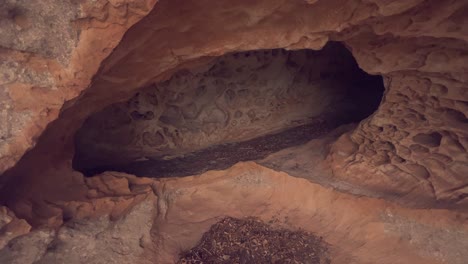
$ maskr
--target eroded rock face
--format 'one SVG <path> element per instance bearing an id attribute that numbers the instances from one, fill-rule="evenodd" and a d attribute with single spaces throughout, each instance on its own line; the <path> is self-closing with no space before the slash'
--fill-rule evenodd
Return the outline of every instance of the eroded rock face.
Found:
<path id="1" fill-rule="evenodd" d="M 319 236 L 329 245 L 329 257 L 333 263 L 380 263 L 384 264 L 403 263 L 427 264 L 438 263 L 464 264 L 467 257 L 468 235 L 467 216 L 453 211 L 410 209 L 381 200 L 344 194 L 308 181 L 266 168 L 253 162 L 238 164 L 225 171 L 211 171 L 198 176 L 175 179 L 145 179 L 119 173 L 107 173 L 92 178 L 94 183 L 87 182 L 99 195 L 100 199 L 127 199 L 137 192 L 144 193 L 137 205 L 129 207 L 123 214 L 105 213 L 85 220 L 77 220 L 79 215 L 84 218 L 94 214 L 90 201 L 74 201 L 75 213 L 70 213 L 71 220 L 56 231 L 52 229 L 38 229 L 15 239 L 0 251 L 0 260 L 5 263 L 82 263 L 175 263 L 182 252 L 192 248 L 212 225 L 226 216 L 238 218 L 254 216 L 277 227 L 294 230 L 301 229 Z M 99 199 L 94 198 L 94 203 L 98 204 Z M 134 186 L 126 190 L 125 186 Z"/>
<path id="2" fill-rule="evenodd" d="M 54 1 L 25 1 L 7 0 L 0 3 L 0 87 L 0 173 L 14 165 L 26 151 L 35 145 L 38 138 L 48 124 L 56 118 L 65 102 L 75 97 L 88 86 L 92 77 L 98 69 L 102 61 L 118 43 L 127 29 L 149 12 L 156 1 L 152 0 L 144 1 L 113 1 L 101 0 L 79 1 L 67 0 L 58 2 Z"/>
<path id="3" fill-rule="evenodd" d="M 42 57 L 57 59 L 60 63 L 67 64 L 71 54 L 72 50 L 76 45 L 79 37 L 79 31 L 77 27 L 74 27 L 72 22 L 78 20 L 81 13 L 80 7 L 76 2 L 68 0 L 59 3 L 49 0 L 32 3 L 29 1 L 14 1 L 8 0 L 2 2 L 2 9 L 0 29 L 2 36 L 0 40 L 0 46 L 10 49 L 36 54 Z M 56 45 L 60 43 L 63 45 Z"/>
<path id="4" fill-rule="evenodd" d="M 57 230 L 35 230 L 25 236 L 20 237 L 10 242 L 9 246 L 0 251 L 0 262 L 5 263 L 16 263 L 20 264 L 33 263 L 110 263 L 153 263 L 147 255 L 145 258 L 145 247 L 151 247 L 150 232 L 155 211 L 155 202 L 153 198 L 149 197 L 134 207 L 123 217 L 115 221 L 110 220 L 107 215 L 91 221 L 72 221 Z"/>
<path id="5" fill-rule="evenodd" d="M 417 206 L 453 206 L 461 208 L 466 201 L 463 173 L 466 169 L 465 97 L 466 77 L 466 36 L 465 17 L 466 3 L 459 1 L 444 3 L 436 1 L 399 1 L 390 3 L 322 1 L 310 3 L 295 0 L 284 4 L 279 2 L 223 3 L 215 6 L 203 1 L 183 3 L 184 8 L 177 2 L 161 1 L 153 12 L 129 31 L 110 57 L 102 65 L 91 86 L 78 98 L 64 106 L 60 118 L 50 125 L 34 150 L 27 154 L 17 167 L 5 174 L 3 181 L 11 179 L 6 188 L 19 190 L 20 194 L 4 194 L 11 205 L 17 203 L 13 197 L 42 197 L 44 192 L 56 199 L 62 199 L 69 195 L 61 190 L 80 181 L 70 170 L 70 162 L 74 153 L 73 136 L 86 118 L 106 105 L 131 98 L 140 87 L 159 81 L 170 79 L 171 75 L 183 68 L 206 64 L 202 57 L 216 56 L 233 51 L 285 47 L 291 49 L 305 48 L 320 49 L 330 39 L 343 41 L 351 50 L 361 67 L 369 73 L 384 75 L 387 91 L 377 113 L 352 132 L 351 143 L 344 143 L 347 148 L 360 150 L 352 152 L 340 150 L 337 143 L 328 156 L 329 167 L 322 174 L 333 181 L 337 180 L 376 196 L 414 202 Z M 441 135 L 441 149 L 428 148 L 429 154 L 422 156 L 416 153 L 426 151 L 420 135 Z M 184 14 L 187 19 L 181 20 L 165 14 Z M 44 184 L 46 178 L 54 182 L 54 187 Z M 333 18 L 327 15 L 330 10 L 337 10 Z M 10 163 L 14 155 L 4 155 Z M 27 183 L 23 188 L 9 188 Z M 454 157 L 450 157 L 445 149 L 449 149 Z M 46 98 L 58 98 L 51 95 Z M 33 173 L 28 168 L 35 168 Z"/>
<path id="6" fill-rule="evenodd" d="M 387 75 L 388 79 L 386 86 L 388 90 L 379 109 L 372 118 L 360 124 L 359 128 L 352 132 L 349 139 L 347 135 L 335 145 L 335 149 L 329 157 L 334 167 L 334 175 L 353 183 L 365 181 L 377 189 L 391 189 L 395 196 L 407 195 L 412 196 L 426 196 L 448 206 L 461 206 L 466 203 L 466 177 L 468 170 L 467 134 L 468 124 L 466 104 L 468 100 L 466 87 L 468 65 L 457 61 L 468 47 L 465 41 L 457 40 L 442 45 L 443 40 L 421 38 L 413 41 L 418 45 L 417 50 L 402 47 L 411 40 L 402 40 L 386 45 L 369 43 L 359 46 L 363 48 L 357 55 L 358 61 L 361 55 L 366 56 L 364 67 L 380 68 L 387 67 L 393 70 Z M 356 150 L 347 153 L 340 150 L 342 143 L 345 148 L 351 144 Z M 376 61 L 381 61 L 380 67 L 373 63 L 366 63 L 373 56 Z M 372 56 L 367 51 L 373 47 L 377 47 Z M 358 40 L 353 40 L 350 45 L 363 44 Z M 386 39 L 382 37 L 375 41 L 385 43 Z M 352 175 L 368 175 L 357 177 Z M 415 55 L 409 56 L 415 50 Z"/>
<path id="7" fill-rule="evenodd" d="M 201 171 L 181 169 L 177 174 L 177 167 L 183 167 L 185 163 L 194 168 L 201 163 L 229 162 L 222 170 L 240 161 L 255 160 L 280 149 L 306 142 L 312 138 L 319 136 L 344 123 L 357 122 L 371 114 L 380 103 L 383 86 L 381 77 L 368 75 L 360 70 L 348 50 L 339 43 L 330 43 L 319 51 L 306 50 L 288 51 L 282 49 L 249 51 L 224 55 L 201 67 L 180 70 L 169 80 L 152 84 L 139 90 L 130 100 L 109 106 L 88 118 L 75 137 L 74 168 L 88 174 L 93 171 L 120 170 L 142 176 L 187 176 Z M 163 173 L 166 166 L 174 167 L 173 174 Z M 180 160 L 167 165 L 158 163 L 176 158 Z M 205 165 L 205 170 L 218 168 Z M 265 136 L 278 133 L 277 137 Z M 155 165 L 150 169 L 153 159 Z"/>
<path id="8" fill-rule="evenodd" d="M 2 71 L 0 96 L 1 118 L 0 171 L 11 168 L 1 176 L 1 201 L 20 219 L 25 219 L 33 226 L 65 228 L 62 223 L 90 219 L 88 230 L 95 230 L 92 221 L 105 215 L 118 220 L 153 192 L 158 196 L 157 216 L 152 216 L 151 243 L 153 255 L 145 255 L 140 259 L 170 264 L 181 250 L 191 248 L 217 217 L 228 215 L 235 217 L 256 216 L 267 221 L 278 214 L 291 229 L 300 227 L 323 236 L 329 244 L 336 246 L 335 261 L 340 263 L 465 263 L 466 246 L 467 163 L 467 58 L 468 42 L 467 4 L 465 0 L 331 1 L 208 1 L 162 1 L 151 10 L 154 1 L 86 1 L 80 4 L 78 14 L 65 14 L 61 18 L 78 18 L 79 37 L 63 40 L 76 45 L 68 54 L 67 44 L 57 53 L 36 55 L 28 45 L 1 50 Z M 107 106 L 128 100 L 142 87 L 168 80 L 181 69 L 206 65 L 212 58 L 231 52 L 264 49 L 320 49 L 330 40 L 341 41 L 348 47 L 363 71 L 384 76 L 386 90 L 383 100 L 376 113 L 358 124 L 339 128 L 322 138 L 274 153 L 258 162 L 276 171 L 254 164 L 236 167 L 228 172 L 212 172 L 182 179 L 154 180 L 106 174 L 88 179 L 72 168 L 75 134 L 87 118 Z M 9 245 L 20 245 L 16 250 L 6 246 L 1 253 L 10 260 L 25 254 L 20 248 L 35 248 L 23 263 L 33 262 L 49 255 L 47 262 L 67 255 L 51 256 L 47 248 L 55 233 L 47 228 L 13 240 Z M 12 12 L 4 23 L 9 30 L 23 30 L 24 20 L 19 13 Z M 410 209 L 397 206 L 392 201 L 407 206 L 427 209 Z M 336 189 L 324 189 L 310 181 Z M 68 245 L 84 245 L 77 240 Z M 382 198 L 357 197 L 350 194 Z M 108 222 L 111 231 L 115 222 Z"/>
<path id="9" fill-rule="evenodd" d="M 29 233 L 32 227 L 23 219 L 18 219 L 13 212 L 6 207 L 2 206 L 0 208 L 0 228 L 1 232 L 0 239 L 0 248 L 5 247 L 9 241 L 19 236 Z"/>

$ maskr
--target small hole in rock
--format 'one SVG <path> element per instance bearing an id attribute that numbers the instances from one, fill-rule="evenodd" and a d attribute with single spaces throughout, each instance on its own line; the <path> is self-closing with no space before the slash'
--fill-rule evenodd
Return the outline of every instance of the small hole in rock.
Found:
<path id="1" fill-rule="evenodd" d="M 437 132 L 433 132 L 433 133 L 426 134 L 424 133 L 420 133 L 414 136 L 413 139 L 414 142 L 424 145 L 428 147 L 436 147 L 440 146 L 442 136 L 441 134 Z"/>

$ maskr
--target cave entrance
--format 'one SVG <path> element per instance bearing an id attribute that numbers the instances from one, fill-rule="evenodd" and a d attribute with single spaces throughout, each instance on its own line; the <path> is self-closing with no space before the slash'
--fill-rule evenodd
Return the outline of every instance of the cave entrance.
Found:
<path id="1" fill-rule="evenodd" d="M 227 54 L 216 58 L 202 67 L 180 70 L 168 80 L 151 84 L 141 88 L 127 101 L 110 105 L 89 117 L 75 135 L 75 154 L 72 167 L 88 176 L 110 170 L 130 173 L 138 176 L 157 177 L 188 176 L 214 169 L 225 169 L 240 161 L 257 160 L 282 149 L 302 144 L 328 133 L 340 125 L 359 122 L 373 113 L 380 103 L 384 90 L 382 77 L 369 75 L 360 69 L 352 55 L 341 43 L 330 42 L 321 51 L 301 50 L 289 51 L 282 49 L 246 51 Z"/>

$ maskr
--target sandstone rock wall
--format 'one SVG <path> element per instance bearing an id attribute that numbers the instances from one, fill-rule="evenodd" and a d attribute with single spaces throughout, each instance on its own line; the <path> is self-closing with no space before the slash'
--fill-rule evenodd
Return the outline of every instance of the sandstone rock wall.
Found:
<path id="1" fill-rule="evenodd" d="M 146 199 L 135 207 L 124 216 L 115 221 L 106 215 L 91 221 L 73 221 L 57 230 L 49 229 L 35 230 L 25 236 L 19 237 L 11 241 L 9 245 L 0 249 L 0 262 L 5 263 L 19 264 L 34 263 L 119 263 L 154 263 L 148 255 L 147 248 L 152 246 L 150 234 L 153 218 L 155 214 L 155 201 L 153 196 Z"/>
<path id="2" fill-rule="evenodd" d="M 79 95 L 89 84 L 104 58 L 108 56 L 114 47 L 118 44 L 126 30 L 149 12 L 156 1 L 152 0 L 144 1 L 137 0 L 121 1 L 94 0 L 81 2 L 70 0 L 58 1 L 25 1 L 8 0 L 0 2 L 0 160 L 0 173 L 14 165 L 26 151 L 35 145 L 38 138 L 48 124 L 56 118 L 65 102 Z"/>
<path id="3" fill-rule="evenodd" d="M 466 201 L 466 184 L 463 176 L 466 169 L 466 124 L 465 120 L 466 60 L 466 3 L 462 1 L 398 1 L 390 3 L 365 1 L 320 1 L 309 3 L 298 1 L 263 1 L 244 3 L 220 2 L 216 5 L 203 1 L 189 2 L 163 1 L 144 19 L 129 30 L 120 44 L 102 64 L 91 86 L 81 95 L 63 106 L 60 118 L 53 122 L 43 134 L 36 148 L 29 152 L 17 166 L 2 177 L 5 184 L 4 200 L 24 216 L 32 217 L 31 205 L 21 205 L 32 198 L 43 209 L 43 200 L 65 199 L 69 196 L 81 196 L 85 188 L 71 190 L 69 186 L 81 186 L 80 176 L 70 170 L 74 151 L 73 136 L 87 117 L 109 104 L 130 99 L 137 89 L 153 82 L 166 80 L 179 69 L 206 64 L 202 57 L 221 55 L 233 51 L 285 47 L 291 49 L 306 48 L 319 49 L 330 39 L 342 41 L 349 47 L 361 67 L 371 73 L 384 75 L 387 91 L 382 104 L 374 115 L 333 147 L 328 159 L 328 168 L 321 173 L 331 182 L 338 181 L 361 190 L 363 194 L 395 199 L 420 206 L 452 206 L 461 209 Z M 32 143 L 31 138 L 43 129 L 45 122 L 56 117 L 61 98 L 48 116 L 22 125 L 19 133 L 5 144 L 4 164 L 12 164 Z M 57 100 L 56 93 L 73 95 L 60 88 L 55 93 L 42 97 L 19 88 L 6 90 L 27 96 L 17 96 L 17 102 L 31 100 L 32 104 L 25 104 L 25 111 L 39 115 L 43 105 L 50 105 L 50 100 Z M 115 19 L 126 16 L 116 12 L 112 4 L 94 12 L 94 17 L 104 12 L 103 18 Z M 87 51 L 94 45 L 109 45 L 107 41 L 93 41 L 83 38 L 85 31 L 80 34 Z M 94 68 L 80 59 L 80 69 L 86 69 L 86 77 L 96 72 L 97 60 Z M 74 92 L 82 89 L 88 77 L 82 79 L 78 73 L 72 82 L 82 81 L 79 86 L 67 85 L 63 87 L 75 87 Z M 129 23 L 124 27 L 110 23 L 119 37 Z M 14 138 L 24 142 L 13 149 L 9 150 Z M 98 19 L 91 19 L 86 24 L 91 26 L 101 23 Z M 30 130 L 26 126 L 33 124 L 36 132 L 25 136 Z M 342 141 L 350 141 L 342 144 L 349 147 L 343 151 L 339 148 Z M 44 102 L 30 98 L 46 98 Z M 141 16 L 137 11 L 133 21 Z M 88 58 L 97 57 L 86 53 Z"/>
<path id="4" fill-rule="evenodd" d="M 175 263 L 181 252 L 192 247 L 211 226 L 224 216 L 236 217 L 255 216 L 272 225 L 295 230 L 299 228 L 314 233 L 330 245 L 330 257 L 333 263 L 345 263 L 360 264 L 365 263 L 464 264 L 467 257 L 468 235 L 467 216 L 459 213 L 446 210 L 425 210 L 404 208 L 380 199 L 375 199 L 340 193 L 302 179 L 269 169 L 252 162 L 238 164 L 225 171 L 211 171 L 200 176 L 175 179 L 149 180 L 119 173 L 106 173 L 86 180 L 90 190 L 88 194 L 93 201 L 73 201 L 59 206 L 76 209 L 67 211 L 71 220 L 56 229 L 47 228 L 34 230 L 27 234 L 11 240 L 8 245 L 0 249 L 0 262 L 5 263 L 72 263 Z M 138 195 L 138 201 L 132 205 L 129 200 Z"/>
<path id="5" fill-rule="evenodd" d="M 307 164 L 321 183 L 347 192 L 397 201 L 406 206 L 417 206 L 431 209 L 406 209 L 384 201 L 339 194 L 331 190 L 320 191 L 307 181 L 269 170 L 266 177 L 258 178 L 237 172 L 218 182 L 205 175 L 168 183 L 156 191 L 164 202 L 158 202 L 158 216 L 152 228 L 153 244 L 164 260 L 170 259 L 180 246 L 167 233 L 187 238 L 184 246 L 189 248 L 218 216 L 228 214 L 225 208 L 234 208 L 237 216 L 253 215 L 270 216 L 279 212 L 265 210 L 266 196 L 289 208 L 285 212 L 296 221 L 292 225 L 323 233 L 344 255 L 338 255 L 344 264 L 355 260 L 361 263 L 406 263 L 464 263 L 466 243 L 467 163 L 467 76 L 468 4 L 463 0 L 408 0 L 388 1 L 373 0 L 287 1 L 273 0 L 243 1 L 159 1 L 151 12 L 153 1 L 92 1 L 80 3 L 80 12 L 63 17 L 77 17 L 78 38 L 65 34 L 64 43 L 76 45 L 68 56 L 68 44 L 54 53 L 35 54 L 26 41 L 22 47 L 16 48 L 18 41 L 6 41 L 0 55 L 2 63 L 1 88 L 1 119 L 0 171 L 12 168 L 2 175 L 1 201 L 20 218 L 35 226 L 61 226 L 64 222 L 109 215 L 115 208 L 117 216 L 122 216 L 121 203 L 129 210 L 143 198 L 136 199 L 138 190 L 148 188 L 125 183 L 112 177 L 96 178 L 92 184 L 70 166 L 74 151 L 74 135 L 86 118 L 106 106 L 129 99 L 140 88 L 156 81 L 163 81 L 182 68 L 207 63 L 202 58 L 222 55 L 230 52 L 274 48 L 300 49 L 304 48 L 321 49 L 328 40 L 342 41 L 351 51 L 361 68 L 370 73 L 384 75 L 386 87 L 384 100 L 375 114 L 347 133 L 319 144 L 315 141 L 307 145 L 321 147 L 310 151 L 295 152 L 300 162 L 288 160 L 289 175 L 313 174 L 297 165 Z M 7 30 L 27 30 L 24 17 L 13 8 L 1 22 Z M 53 231 L 42 233 L 35 231 L 23 239 L 27 249 L 39 237 L 49 239 Z M 126 192 L 102 196 L 102 190 L 114 190 L 113 184 Z M 12 248 L 6 247 L 2 255 L 14 260 Z M 48 241 L 38 249 L 39 260 L 47 250 Z M 196 219 L 190 229 L 185 220 L 188 216 Z M 226 200 L 252 202 L 246 204 L 239 202 L 226 207 Z M 277 177 L 269 186 L 262 186 L 269 177 Z M 197 179 L 204 188 L 191 189 Z M 252 185 L 239 185 L 232 191 L 235 180 Z M 384 208 L 397 208 L 398 213 L 388 212 Z M 289 189 L 283 186 L 288 182 L 293 183 Z M 350 218 L 352 207 L 357 209 Z"/>
<path id="6" fill-rule="evenodd" d="M 365 35 L 347 41 L 360 64 L 368 72 L 385 72 L 387 92 L 378 110 L 372 118 L 364 122 L 352 133 L 350 138 L 344 136 L 341 141 L 347 150 L 341 152 L 339 143 L 335 144 L 336 149 L 330 157 L 334 168 L 334 175 L 341 179 L 360 185 L 363 180 L 378 190 L 387 190 L 395 197 L 408 195 L 408 204 L 417 197 L 427 197 L 445 206 L 461 206 L 466 203 L 467 192 L 466 177 L 468 170 L 467 138 L 468 124 L 466 105 L 468 100 L 467 83 L 468 79 L 467 50 L 468 46 L 464 36 L 454 40 L 456 30 L 466 33 L 465 23 L 458 23 L 466 20 L 454 6 L 444 8 L 435 3 L 431 5 L 426 3 L 410 12 L 403 14 L 398 18 L 409 22 L 398 25 L 391 23 L 386 28 L 376 23 L 373 29 L 383 34 L 394 28 L 399 28 L 398 37 L 387 34 L 376 38 L 372 41 L 362 41 Z M 433 31 L 438 33 L 433 37 L 426 36 L 431 32 L 426 24 L 436 23 L 432 20 L 440 21 Z M 452 12 L 446 19 L 434 9 L 438 8 Z M 420 32 L 420 37 L 408 36 L 414 31 Z M 443 27 L 447 31 L 445 35 L 440 35 Z"/>

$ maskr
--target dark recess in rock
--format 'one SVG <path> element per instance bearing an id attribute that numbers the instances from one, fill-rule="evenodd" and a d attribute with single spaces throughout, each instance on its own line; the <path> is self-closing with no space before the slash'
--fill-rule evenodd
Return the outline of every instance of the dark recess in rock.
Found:
<path id="1" fill-rule="evenodd" d="M 188 86 L 198 78 L 185 69 L 183 74 L 176 73 L 170 80 L 146 88 L 159 87 L 156 94 L 147 99 L 142 96 L 148 92 L 139 92 L 127 103 L 116 106 L 133 118 L 133 123 L 109 130 L 98 129 L 104 123 L 111 122 L 115 118 L 104 113 L 96 113 L 89 118 L 78 132 L 75 139 L 76 149 L 73 167 L 89 177 L 105 171 L 119 171 L 147 177 L 169 177 L 195 175 L 210 170 L 225 169 L 241 161 L 257 160 L 285 148 L 299 145 L 324 135 L 344 124 L 359 122 L 373 113 L 380 103 L 384 89 L 382 77 L 370 75 L 360 69 L 349 51 L 339 43 L 330 43 L 321 51 L 302 50 L 296 51 L 273 50 L 266 53 L 250 51 L 224 55 L 215 61 L 192 87 Z M 221 78 L 213 78 L 213 72 L 238 68 L 240 64 L 244 66 L 243 74 L 235 71 Z M 164 99 L 156 107 L 151 102 L 154 96 Z M 286 83 L 282 87 L 276 83 Z M 180 85 L 188 85 L 184 90 Z M 150 135 L 160 135 L 153 139 Z"/>

